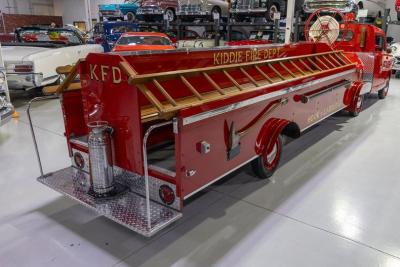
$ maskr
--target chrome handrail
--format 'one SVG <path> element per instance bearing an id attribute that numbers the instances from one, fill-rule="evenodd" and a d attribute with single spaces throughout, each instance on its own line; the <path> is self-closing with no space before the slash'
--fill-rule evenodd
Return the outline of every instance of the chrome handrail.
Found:
<path id="1" fill-rule="evenodd" d="M 170 124 L 173 124 L 173 121 L 169 121 L 161 123 L 152 125 L 146 131 L 143 138 L 143 163 L 145 182 L 146 203 L 147 223 L 148 230 L 149 229 L 151 229 L 151 221 L 150 202 L 149 181 L 148 167 L 147 148 L 147 141 L 149 136 L 153 130 Z"/>
<path id="2" fill-rule="evenodd" d="M 29 122 L 31 132 L 37 158 L 41 175 L 42 179 L 44 176 L 44 174 L 40 156 L 36 138 L 33 125 L 30 111 L 32 102 L 36 102 L 45 100 L 56 99 L 60 97 L 56 95 L 49 95 L 51 96 L 46 96 L 36 97 L 29 101 L 28 105 L 26 110 Z"/>

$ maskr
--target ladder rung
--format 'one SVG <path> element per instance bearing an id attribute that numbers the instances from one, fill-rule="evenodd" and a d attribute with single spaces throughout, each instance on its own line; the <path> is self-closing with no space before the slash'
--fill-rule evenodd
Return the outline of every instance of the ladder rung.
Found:
<path id="1" fill-rule="evenodd" d="M 257 71 L 263 76 L 263 78 L 267 80 L 270 84 L 273 83 L 272 79 L 263 71 L 256 65 L 254 66 Z"/>
<path id="2" fill-rule="evenodd" d="M 333 56 L 337 59 L 343 64 L 346 65 L 347 64 L 346 61 L 343 60 L 343 59 L 339 54 L 335 53 L 331 55 Z"/>
<path id="3" fill-rule="evenodd" d="M 330 67 L 328 67 L 318 56 L 316 57 L 315 57 L 317 61 L 327 69 L 330 69 Z"/>
<path id="4" fill-rule="evenodd" d="M 303 75 L 303 76 L 307 74 L 306 73 L 292 61 L 289 61 L 293 67 L 294 66 L 297 70 L 298 71 Z"/>
<path id="5" fill-rule="evenodd" d="M 272 69 L 273 71 L 281 80 L 285 80 L 285 78 L 271 65 L 273 64 L 268 64 L 270 63 L 267 64 L 270 69 L 271 67 L 271 71 Z"/>
<path id="6" fill-rule="evenodd" d="M 164 105 L 163 107 L 163 105 L 154 95 L 144 84 L 138 84 L 136 85 L 139 89 L 152 104 L 161 112 L 163 112 Z"/>
<path id="7" fill-rule="evenodd" d="M 222 95 L 225 95 L 225 93 L 215 81 L 205 72 L 204 71 L 203 75 L 214 88 L 216 90 Z"/>
<path id="8" fill-rule="evenodd" d="M 310 72 L 314 73 L 315 72 L 312 68 L 311 69 L 309 65 L 305 63 L 302 59 L 299 59 L 299 60 Z"/>
<path id="9" fill-rule="evenodd" d="M 328 63 L 330 63 L 328 64 L 334 68 L 337 66 L 331 62 L 327 57 L 323 56 L 320 56 Z"/>
<path id="10" fill-rule="evenodd" d="M 247 73 L 245 69 L 241 68 L 240 67 L 241 72 L 256 86 L 260 86 L 258 82 L 252 77 L 251 76 L 251 75 Z"/>
<path id="11" fill-rule="evenodd" d="M 182 81 L 188 88 L 199 100 L 203 100 L 203 97 L 202 96 L 190 83 L 183 75 L 180 75 L 180 78 Z"/>
<path id="12" fill-rule="evenodd" d="M 342 59 L 343 59 L 344 64 L 346 65 L 352 63 L 345 55 L 341 53 L 342 54 L 337 54 L 338 57 Z"/>
<path id="13" fill-rule="evenodd" d="M 155 85 L 157 88 L 161 93 L 167 100 L 171 105 L 176 106 L 177 106 L 177 103 L 175 101 L 168 93 L 159 82 L 155 79 L 152 80 L 152 81 Z"/>
<path id="14" fill-rule="evenodd" d="M 280 62 L 281 67 L 285 69 L 285 71 L 289 73 L 293 78 L 296 78 L 297 77 L 290 69 L 285 66 L 283 62 Z"/>
<path id="15" fill-rule="evenodd" d="M 328 54 L 328 55 L 337 65 L 338 66 L 342 66 L 342 64 L 337 61 L 331 54 Z"/>
<path id="16" fill-rule="evenodd" d="M 243 90 L 243 87 L 238 83 L 237 82 L 226 70 L 223 70 L 223 72 L 234 85 L 241 91 Z"/>
<path id="17" fill-rule="evenodd" d="M 316 63 L 311 60 L 311 58 L 307 58 L 308 61 L 316 68 L 320 71 L 322 71 L 322 70 Z"/>

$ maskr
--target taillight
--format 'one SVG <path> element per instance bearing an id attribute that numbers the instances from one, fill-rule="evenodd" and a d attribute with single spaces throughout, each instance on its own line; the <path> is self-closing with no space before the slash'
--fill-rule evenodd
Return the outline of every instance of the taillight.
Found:
<path id="1" fill-rule="evenodd" d="M 161 199 L 165 204 L 170 205 L 174 203 L 175 199 L 175 194 L 171 187 L 168 187 L 170 186 L 163 184 L 165 185 L 161 185 L 159 189 L 159 195 Z"/>
<path id="2" fill-rule="evenodd" d="M 18 73 L 26 73 L 33 72 L 33 65 L 27 64 L 23 64 L 19 65 L 15 65 L 14 71 Z"/>
<path id="3" fill-rule="evenodd" d="M 73 156 L 74 161 L 76 165 L 78 168 L 83 169 L 85 166 L 85 161 L 83 157 L 80 152 L 75 152 Z"/>

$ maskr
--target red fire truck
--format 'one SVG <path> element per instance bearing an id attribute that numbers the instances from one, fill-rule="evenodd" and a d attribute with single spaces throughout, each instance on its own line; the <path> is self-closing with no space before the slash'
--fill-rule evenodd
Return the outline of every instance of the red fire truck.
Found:
<path id="1" fill-rule="evenodd" d="M 278 167 L 283 147 L 282 136 L 299 137 L 303 131 L 329 116 L 341 110 L 346 110 L 356 115 L 361 111 L 363 94 L 378 91 L 382 97 L 386 95 L 390 72 L 389 57 L 384 50 L 386 45 L 383 33 L 372 25 L 350 25 L 353 37 L 337 44 L 337 50 L 324 43 L 306 42 L 283 45 L 269 45 L 215 48 L 204 50 L 180 50 L 156 53 L 127 52 L 104 54 L 90 54 L 69 70 L 69 74 L 62 84 L 55 89 L 60 98 L 64 116 L 65 134 L 73 166 L 44 175 L 38 153 L 41 175 L 38 181 L 113 220 L 145 236 L 150 236 L 180 218 L 184 201 L 212 183 L 250 162 L 259 178 L 269 178 Z M 28 111 L 34 142 L 37 147 L 28 105 Z M 76 75 L 80 75 L 80 83 L 73 83 Z M 35 98 L 32 102 L 50 97 Z"/>

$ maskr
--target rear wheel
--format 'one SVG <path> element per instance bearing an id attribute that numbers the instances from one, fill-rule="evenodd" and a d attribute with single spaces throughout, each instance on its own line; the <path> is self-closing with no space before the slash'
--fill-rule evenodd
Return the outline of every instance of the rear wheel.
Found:
<path id="1" fill-rule="evenodd" d="M 132 12 L 128 12 L 126 15 L 128 23 L 129 22 L 134 22 L 136 19 L 136 15 Z"/>
<path id="2" fill-rule="evenodd" d="M 213 7 L 212 11 L 211 12 L 211 21 L 214 21 L 214 14 L 218 14 L 219 16 L 220 21 L 222 19 L 221 16 L 221 11 L 219 7 Z"/>
<path id="3" fill-rule="evenodd" d="M 278 136 L 274 142 L 274 143 L 270 151 L 265 151 L 264 153 L 254 160 L 251 163 L 253 170 L 259 178 L 264 179 L 266 179 L 272 176 L 276 170 L 278 168 L 282 153 L 282 137 Z"/>
<path id="4" fill-rule="evenodd" d="M 268 9 L 268 10 L 266 14 L 266 20 L 269 21 L 273 21 L 274 19 L 274 13 L 275 13 L 279 12 L 279 8 L 276 4 L 272 4 Z"/>
<path id="5" fill-rule="evenodd" d="M 351 116 L 356 117 L 359 115 L 363 108 L 364 100 L 365 96 L 364 95 L 360 95 L 357 100 L 356 106 L 354 111 L 351 111 L 350 114 Z"/>
<path id="6" fill-rule="evenodd" d="M 397 18 L 399 22 L 400 20 L 400 12 L 398 10 L 397 14 Z"/>
<path id="7" fill-rule="evenodd" d="M 170 22 L 175 21 L 176 18 L 175 13 L 172 9 L 168 8 L 170 9 L 166 9 L 165 12 L 165 16 L 167 20 L 168 21 Z"/>
<path id="8" fill-rule="evenodd" d="M 380 99 L 384 99 L 387 95 L 388 91 L 388 87 L 386 87 L 378 91 L 378 98 Z"/>

